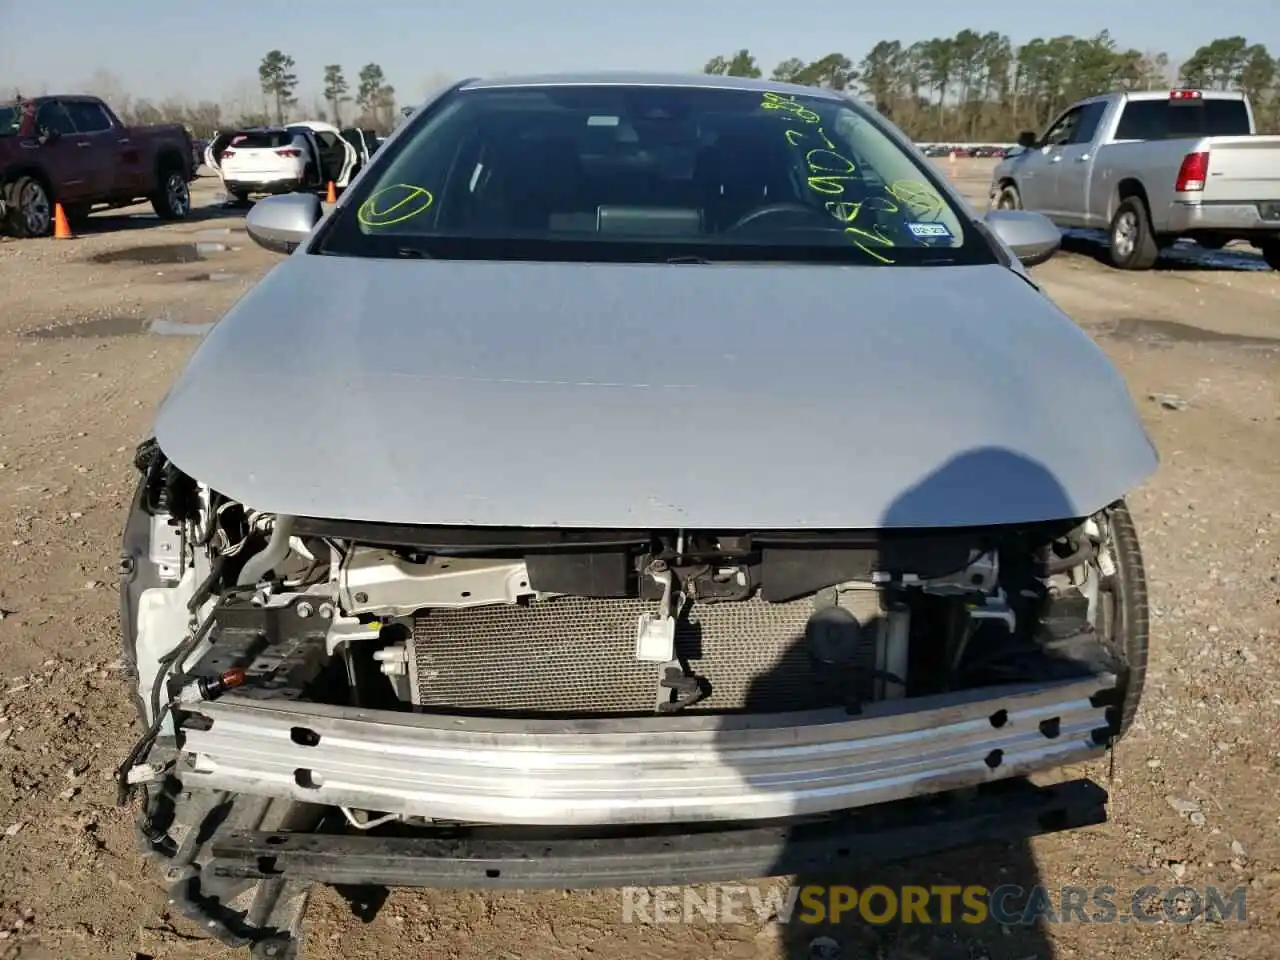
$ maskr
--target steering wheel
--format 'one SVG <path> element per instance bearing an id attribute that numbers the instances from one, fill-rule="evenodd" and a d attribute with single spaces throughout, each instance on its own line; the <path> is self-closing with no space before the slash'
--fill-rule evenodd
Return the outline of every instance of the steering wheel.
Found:
<path id="1" fill-rule="evenodd" d="M 725 228 L 723 232 L 734 231 L 756 223 L 763 219 L 788 214 L 800 214 L 810 220 L 817 220 L 826 221 L 830 219 L 825 215 L 809 206 L 795 202 L 776 202 L 764 205 L 748 212 L 732 224 Z"/>

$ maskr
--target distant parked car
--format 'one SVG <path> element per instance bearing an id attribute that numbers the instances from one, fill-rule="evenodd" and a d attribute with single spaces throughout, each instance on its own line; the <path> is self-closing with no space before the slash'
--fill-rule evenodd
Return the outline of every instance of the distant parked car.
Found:
<path id="1" fill-rule="evenodd" d="M 341 131 L 342 138 L 356 150 L 358 157 L 357 163 L 349 178 L 354 179 L 381 144 L 381 140 L 373 129 L 345 128 Z"/>
<path id="2" fill-rule="evenodd" d="M 242 203 L 252 195 L 269 195 L 322 189 L 331 181 L 339 188 L 345 187 L 366 157 L 346 139 L 338 128 L 320 121 L 305 121 L 280 127 L 241 128 L 215 134 L 205 153 L 205 162 L 221 179 L 230 195 Z"/>
<path id="3" fill-rule="evenodd" d="M 1184 236 L 1212 249 L 1240 239 L 1255 245 L 1269 266 L 1280 271 L 1280 136 L 1258 136 L 1249 99 L 1241 92 L 1180 89 L 1171 91 L 1118 92 L 1087 98 L 1067 108 L 1042 135 L 1027 130 L 1018 138 L 1022 151 L 995 168 L 988 195 L 991 207 L 1032 210 L 1045 214 L 1061 227 L 1107 230 L 1110 238 L 1107 255 L 1116 268 L 1140 271 L 1154 267 L 1160 252 Z"/>
<path id="4" fill-rule="evenodd" d="M 60 203 L 70 221 L 80 220 L 96 208 L 120 208 L 148 199 L 159 218 L 167 220 L 183 220 L 190 211 L 189 181 L 195 177 L 191 140 L 182 125 L 125 126 L 105 103 L 94 96 L 64 95 L 0 102 L 0 227 L 18 237 L 44 237 L 53 231 L 55 204 Z"/>
<path id="5" fill-rule="evenodd" d="M 192 139 L 192 153 L 193 171 L 198 169 L 200 165 L 204 163 L 205 153 L 208 146 L 208 141 L 203 139 Z"/>

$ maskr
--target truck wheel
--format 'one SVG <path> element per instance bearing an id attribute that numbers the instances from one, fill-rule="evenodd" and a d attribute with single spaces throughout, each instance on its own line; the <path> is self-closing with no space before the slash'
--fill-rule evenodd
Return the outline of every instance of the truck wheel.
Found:
<path id="1" fill-rule="evenodd" d="M 1129 197 L 1121 202 L 1112 219 L 1110 227 L 1110 261 L 1116 268 L 1128 270 L 1149 270 L 1158 260 L 1159 249 L 1152 231 L 1146 203 L 1139 197 Z"/>
<path id="2" fill-rule="evenodd" d="M 161 220 L 173 221 L 186 219 L 190 211 L 190 196 L 188 184 L 182 170 L 171 167 L 162 169 L 160 177 L 160 189 L 151 198 L 151 203 L 156 214 Z"/>
<path id="3" fill-rule="evenodd" d="M 995 199 L 995 209 L 1004 210 L 1022 210 L 1022 203 L 1020 194 L 1016 186 L 1012 184 L 1007 184 L 1000 189 Z"/>
<path id="4" fill-rule="evenodd" d="M 12 235 L 19 238 L 37 238 L 51 235 L 53 224 L 53 205 L 44 183 L 33 177 L 23 175 L 4 187 L 6 215 L 3 227 Z"/>
<path id="5" fill-rule="evenodd" d="M 1280 271 L 1280 239 L 1265 241 L 1259 246 L 1264 260 L 1272 269 Z"/>

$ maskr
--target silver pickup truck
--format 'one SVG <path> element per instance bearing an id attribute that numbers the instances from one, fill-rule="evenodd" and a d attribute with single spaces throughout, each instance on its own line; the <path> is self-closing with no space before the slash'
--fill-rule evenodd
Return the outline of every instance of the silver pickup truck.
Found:
<path id="1" fill-rule="evenodd" d="M 1215 250 L 1236 239 L 1254 243 L 1270 266 L 1280 270 L 1280 136 L 1257 136 L 1249 100 L 1240 92 L 1176 90 L 1106 94 L 1082 100 L 1062 113 L 1042 136 L 1026 131 L 1018 139 L 1019 150 L 996 166 L 990 188 L 990 206 L 1041 211 L 1062 227 L 1105 229 L 1110 235 L 1110 262 L 1122 269 L 1138 270 L 1153 267 L 1161 250 L 1184 236 Z"/>

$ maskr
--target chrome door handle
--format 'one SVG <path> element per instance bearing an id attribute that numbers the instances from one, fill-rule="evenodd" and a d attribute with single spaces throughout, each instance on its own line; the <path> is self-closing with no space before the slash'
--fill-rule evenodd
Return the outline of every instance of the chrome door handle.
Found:
<path id="1" fill-rule="evenodd" d="M 1055 163 L 1060 163 L 1063 157 L 1059 154 L 1052 157 L 1050 162 Z"/>
<path id="2" fill-rule="evenodd" d="M 118 139 L 118 143 L 123 144 L 127 144 L 131 143 L 130 138 L 124 137 Z"/>
<path id="3" fill-rule="evenodd" d="M 77 147 L 84 148 L 90 147 L 92 146 L 91 142 L 81 141 L 77 143 Z"/>
<path id="4" fill-rule="evenodd" d="M 1091 158 L 1090 154 L 1086 153 L 1076 158 L 1078 162 L 1087 162 Z"/>

